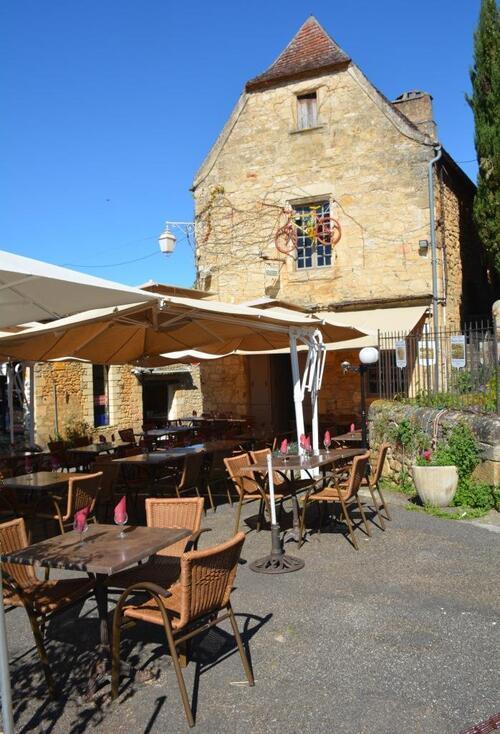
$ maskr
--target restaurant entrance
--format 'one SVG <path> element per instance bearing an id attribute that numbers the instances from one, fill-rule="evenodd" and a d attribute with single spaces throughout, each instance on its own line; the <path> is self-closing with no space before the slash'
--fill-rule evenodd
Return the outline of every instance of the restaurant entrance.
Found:
<path id="1" fill-rule="evenodd" d="M 287 353 L 282 355 L 252 355 L 248 357 L 250 392 L 250 413 L 253 418 L 257 429 L 275 434 L 286 433 L 294 428 L 295 422 L 290 357 Z"/>

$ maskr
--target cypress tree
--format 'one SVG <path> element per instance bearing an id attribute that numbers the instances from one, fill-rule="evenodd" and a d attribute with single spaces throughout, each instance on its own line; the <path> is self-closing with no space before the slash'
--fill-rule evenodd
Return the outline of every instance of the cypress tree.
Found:
<path id="1" fill-rule="evenodd" d="M 500 274 L 500 10 L 495 0 L 482 0 L 478 24 L 474 37 L 474 65 L 471 70 L 472 94 L 467 100 L 473 110 L 475 123 L 475 144 L 479 168 L 476 194 L 474 204 L 474 217 L 480 238 L 490 258 L 491 263 L 498 278 Z"/>

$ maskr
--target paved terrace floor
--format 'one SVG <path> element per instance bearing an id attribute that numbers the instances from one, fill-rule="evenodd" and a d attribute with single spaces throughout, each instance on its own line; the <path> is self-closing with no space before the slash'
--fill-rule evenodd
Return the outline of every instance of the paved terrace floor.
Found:
<path id="1" fill-rule="evenodd" d="M 322 532 L 297 552 L 294 543 L 288 544 L 289 551 L 304 558 L 306 565 L 302 571 L 277 577 L 254 574 L 246 564 L 239 567 L 233 604 L 250 650 L 257 685 L 248 688 L 227 627 L 202 637 L 185 672 L 188 690 L 195 699 L 197 732 L 211 734 L 276 732 L 286 734 L 455 734 L 500 710 L 499 681 L 499 605 L 500 535 L 472 525 L 438 519 L 393 506 L 393 519 L 385 533 L 375 528 L 372 540 L 361 540 L 360 551 L 356 553 L 340 532 Z M 93 600 L 56 618 L 48 627 L 48 652 L 63 690 L 59 702 L 48 701 L 24 610 L 12 610 L 7 615 L 17 733 L 74 734 L 81 732 L 144 733 L 188 731 L 172 667 L 163 647 L 161 630 L 147 624 L 125 634 L 128 661 L 158 667 L 159 677 L 148 684 L 123 682 L 119 703 L 108 703 L 109 685 L 104 685 L 95 704 L 79 705 L 78 694 L 85 680 L 98 633 Z M 215 515 L 209 512 L 203 524 L 214 529 L 203 537 L 203 543 L 220 541 L 229 535 L 234 516 L 228 507 L 220 507 Z M 243 549 L 244 558 L 250 561 L 268 552 L 269 532 L 250 533 Z M 254 513 L 255 503 L 244 508 L 246 518 Z"/>

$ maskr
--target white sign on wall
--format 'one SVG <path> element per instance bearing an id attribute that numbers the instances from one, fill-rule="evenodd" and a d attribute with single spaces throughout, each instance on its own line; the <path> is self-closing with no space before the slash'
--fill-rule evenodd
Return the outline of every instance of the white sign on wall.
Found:
<path id="1" fill-rule="evenodd" d="M 426 366 L 431 366 L 435 364 L 435 346 L 434 342 L 430 340 L 425 339 L 423 340 L 419 340 L 418 345 L 418 361 L 419 365 Z"/>
<path id="2" fill-rule="evenodd" d="M 451 345 L 451 364 L 453 368 L 461 368 L 465 367 L 466 362 L 465 343 L 465 335 L 455 335 L 450 337 Z"/>
<path id="3" fill-rule="evenodd" d="M 397 340 L 395 345 L 396 359 L 396 363 L 397 367 L 401 369 L 407 367 L 407 355 L 406 342 L 403 338 L 403 340 Z"/>

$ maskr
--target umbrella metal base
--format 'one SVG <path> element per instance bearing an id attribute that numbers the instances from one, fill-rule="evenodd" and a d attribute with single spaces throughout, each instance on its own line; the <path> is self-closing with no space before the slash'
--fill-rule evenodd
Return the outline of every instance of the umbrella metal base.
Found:
<path id="1" fill-rule="evenodd" d="M 279 525 L 275 524 L 271 526 L 272 548 L 270 554 L 251 563 L 250 568 L 253 572 L 272 574 L 287 573 L 299 570 L 303 568 L 305 564 L 303 560 L 288 555 L 284 553 L 281 542 Z"/>

